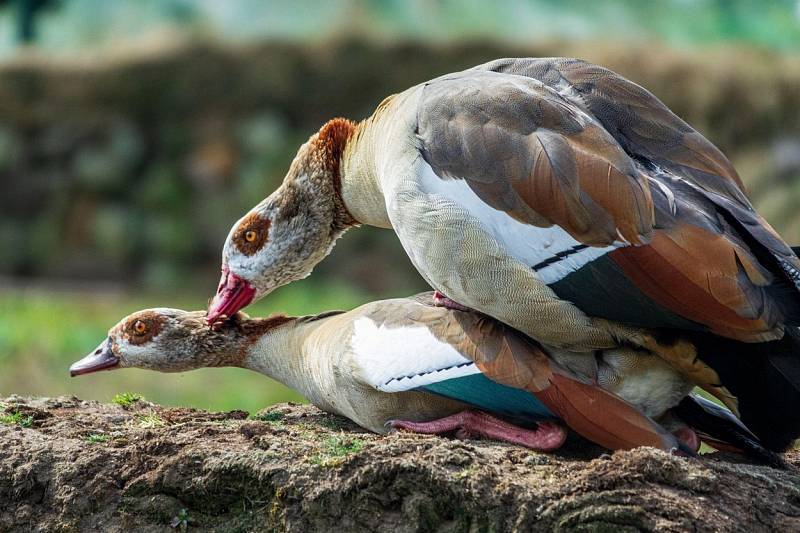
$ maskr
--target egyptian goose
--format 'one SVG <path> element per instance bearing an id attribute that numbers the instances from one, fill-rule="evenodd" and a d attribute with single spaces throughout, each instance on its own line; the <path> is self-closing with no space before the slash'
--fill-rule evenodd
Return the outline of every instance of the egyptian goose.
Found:
<path id="1" fill-rule="evenodd" d="M 70 367 L 72 376 L 119 367 L 138 367 L 174 373 L 202 367 L 237 366 L 260 372 L 294 388 L 320 408 L 347 417 L 368 430 L 383 434 L 390 427 L 426 433 L 460 432 L 513 442 L 546 452 L 558 448 L 565 439 L 564 429 L 552 422 L 557 417 L 580 434 L 608 448 L 629 448 L 641 445 L 692 452 L 698 443 L 696 434 L 683 423 L 676 422 L 680 442 L 652 419 L 690 418 L 705 440 L 735 447 L 763 460 L 771 458 L 752 434 L 725 410 L 689 394 L 693 386 L 658 357 L 621 347 L 600 352 L 593 358 L 576 358 L 572 355 L 547 354 L 529 339 L 505 325 L 477 313 L 454 311 L 433 305 L 431 293 L 419 297 L 372 302 L 349 312 L 333 312 L 311 317 L 251 319 L 241 313 L 209 329 L 204 313 L 167 309 L 144 310 L 130 315 L 109 331 L 109 337 L 95 351 Z M 523 423 L 539 422 L 538 429 L 523 429 L 496 417 Z"/>
<path id="2" fill-rule="evenodd" d="M 307 276 L 347 228 L 362 224 L 394 229 L 416 269 L 440 295 L 442 304 L 476 309 L 524 332 L 546 346 L 587 354 L 622 343 L 656 353 L 729 406 L 772 450 L 783 450 L 800 434 L 800 343 L 794 327 L 800 323 L 800 260 L 750 204 L 737 173 L 723 154 L 648 91 L 607 69 L 575 59 L 502 59 L 426 82 L 384 100 L 371 117 L 358 124 L 340 118 L 328 122 L 301 147 L 281 187 L 234 224 L 223 249 L 222 278 L 208 317 L 211 323 L 233 313 L 281 285 Z"/>

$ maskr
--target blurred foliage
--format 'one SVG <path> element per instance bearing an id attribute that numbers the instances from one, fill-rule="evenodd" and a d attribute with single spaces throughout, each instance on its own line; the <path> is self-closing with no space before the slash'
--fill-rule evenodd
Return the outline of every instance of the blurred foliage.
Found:
<path id="1" fill-rule="evenodd" d="M 578 55 L 616 70 L 647 87 L 731 156 L 767 218 L 792 242 L 800 242 L 800 213 L 792 207 L 800 201 L 798 146 L 800 142 L 800 63 L 797 55 L 729 48 L 695 54 L 654 45 L 650 47 L 557 42 L 517 47 L 477 42 L 449 45 L 397 44 L 380 46 L 359 40 L 312 46 L 273 42 L 238 46 L 198 42 L 86 63 L 33 57 L 0 65 L 0 230 L 0 276 L 118 282 L 134 290 L 175 289 L 210 291 L 219 268 L 220 247 L 233 223 L 279 184 L 298 146 L 326 120 L 338 115 L 360 118 L 368 116 L 383 97 L 440 74 L 504 56 Z M 383 230 L 362 229 L 348 233 L 314 277 L 357 286 L 366 291 L 424 287 L 395 238 Z"/>
<path id="2" fill-rule="evenodd" d="M 0 7 L 11 5 L 15 9 L 16 35 L 18 42 L 22 44 L 30 44 L 34 42 L 36 38 L 36 24 L 42 12 L 49 8 L 57 7 L 59 4 L 58 0 L 0 0 Z"/>
<path id="3" fill-rule="evenodd" d="M 682 46 L 726 42 L 742 42 L 783 49 L 797 49 L 800 45 L 800 11 L 797 0 L 533 0 L 284 0 L 64 0 L 59 0 L 58 9 L 40 12 L 37 43 L 48 50 L 59 51 L 110 46 L 167 35 L 189 38 L 204 37 L 241 40 L 271 38 L 313 41 L 345 36 L 367 37 L 374 40 L 415 40 L 437 42 L 486 38 L 509 43 L 527 43 L 548 38 L 660 41 Z M 11 26 L 20 26 L 25 6 L 40 4 L 43 0 L 4 0 L 15 8 L 0 14 L 0 34 L 14 35 Z M 0 38 L 0 53 L 11 51 L 14 40 Z"/>

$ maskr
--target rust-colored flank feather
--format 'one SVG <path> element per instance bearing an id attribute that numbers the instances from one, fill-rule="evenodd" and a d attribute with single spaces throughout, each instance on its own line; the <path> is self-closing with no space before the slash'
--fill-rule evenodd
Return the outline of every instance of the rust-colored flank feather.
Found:
<path id="1" fill-rule="evenodd" d="M 776 319 L 760 287 L 767 285 L 770 276 L 758 263 L 750 252 L 719 235 L 712 234 L 700 228 L 686 224 L 680 224 L 671 230 L 657 232 L 648 246 L 623 248 L 613 251 L 610 255 L 623 270 L 628 278 L 645 294 L 664 307 L 695 322 L 708 325 L 716 334 L 746 340 L 770 340 L 770 323 Z"/>
<path id="2" fill-rule="evenodd" d="M 432 332 L 458 347 L 459 351 L 468 356 L 485 375 L 494 381 L 530 392 L 575 431 L 594 442 L 611 449 L 628 449 L 647 444 L 667 451 L 678 445 L 676 440 L 639 410 L 595 384 L 583 383 L 547 356 L 539 346 L 510 328 L 494 320 L 471 313 L 453 312 Z"/>

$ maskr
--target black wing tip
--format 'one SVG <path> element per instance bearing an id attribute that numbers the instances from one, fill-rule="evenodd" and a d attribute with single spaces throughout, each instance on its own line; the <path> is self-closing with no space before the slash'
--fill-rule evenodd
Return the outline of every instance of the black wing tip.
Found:
<path id="1" fill-rule="evenodd" d="M 706 440 L 713 447 L 715 442 L 729 445 L 739 450 L 746 457 L 758 463 L 781 469 L 788 469 L 788 465 L 780 454 L 767 448 L 747 427 L 726 409 L 700 397 L 691 395 L 683 399 L 675 409 L 676 414 L 685 422 L 701 435 L 701 440 Z M 708 439 L 702 439 L 703 435 L 707 435 Z"/>

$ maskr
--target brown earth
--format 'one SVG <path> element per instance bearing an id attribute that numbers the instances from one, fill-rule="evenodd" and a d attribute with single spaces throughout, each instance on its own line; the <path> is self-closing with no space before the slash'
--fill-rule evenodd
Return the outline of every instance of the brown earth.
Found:
<path id="1" fill-rule="evenodd" d="M 183 408 L 166 408 L 139 400 L 126 408 L 69 398 L 29 399 L 14 397 L 3 399 L 5 414 L 0 430 L 0 531 L 154 531 L 191 530 L 238 531 L 273 530 L 304 531 L 527 531 L 531 530 L 626 531 L 730 531 L 800 531 L 800 452 L 787 454 L 788 471 L 747 464 L 730 455 L 712 454 L 695 461 L 644 448 L 610 455 L 584 449 L 575 444 L 559 455 L 544 455 L 509 445 L 485 441 L 461 441 L 399 433 L 386 437 L 366 433 L 344 419 L 328 415 L 311 406 L 280 404 L 249 418 L 246 412 L 213 413 Z"/>

